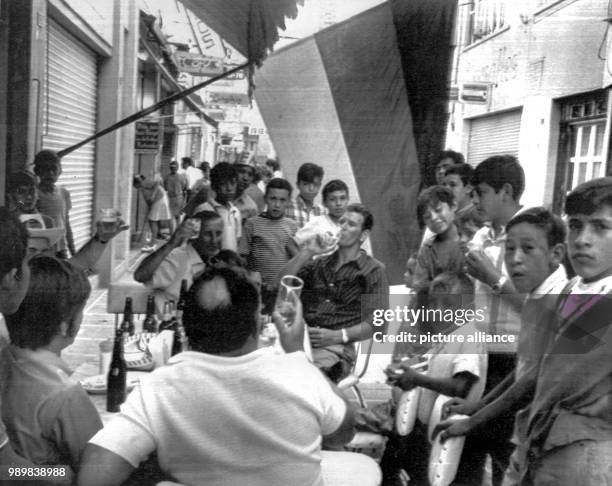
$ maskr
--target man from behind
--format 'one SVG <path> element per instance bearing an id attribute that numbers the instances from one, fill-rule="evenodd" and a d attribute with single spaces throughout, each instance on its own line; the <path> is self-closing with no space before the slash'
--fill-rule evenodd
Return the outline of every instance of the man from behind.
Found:
<path id="1" fill-rule="evenodd" d="M 121 484 L 135 467 L 156 449 L 161 469 L 184 485 L 230 485 L 323 484 L 327 458 L 339 453 L 321 453 L 322 438 L 337 444 L 347 443 L 353 436 L 353 415 L 345 399 L 307 359 L 302 347 L 304 328 L 299 318 L 293 326 L 285 327 L 279 315 L 274 315 L 281 342 L 288 354 L 277 354 L 269 348 L 258 349 L 260 299 L 256 288 L 250 280 L 228 268 L 207 270 L 194 284 L 188 293 L 184 316 L 184 325 L 192 349 L 170 359 L 167 366 L 155 371 L 136 388 L 122 407 L 122 412 L 90 441 L 79 473 L 78 484 L 91 486 Z M 351 477 L 357 470 L 347 466 L 346 474 Z M 365 484 L 353 477 L 353 484 Z"/>

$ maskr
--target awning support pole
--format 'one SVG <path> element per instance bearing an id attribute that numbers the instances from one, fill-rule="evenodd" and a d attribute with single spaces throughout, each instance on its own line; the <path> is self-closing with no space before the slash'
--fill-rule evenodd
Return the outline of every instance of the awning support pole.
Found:
<path id="1" fill-rule="evenodd" d="M 78 149 L 84 145 L 98 138 L 150 114 L 158 110 L 168 104 L 181 99 L 225 77 L 248 67 L 249 63 L 247 62 L 212 78 L 179 92 L 175 93 L 151 106 L 129 116 L 100 131 L 78 143 L 58 152 L 58 156 L 62 157 Z"/>

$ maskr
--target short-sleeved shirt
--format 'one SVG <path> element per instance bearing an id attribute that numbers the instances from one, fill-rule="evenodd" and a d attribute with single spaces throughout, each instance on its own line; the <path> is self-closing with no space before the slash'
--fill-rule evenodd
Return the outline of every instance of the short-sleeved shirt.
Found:
<path id="1" fill-rule="evenodd" d="M 466 397 L 468 401 L 478 400 L 482 395 L 486 384 L 487 364 L 487 356 L 485 343 L 479 342 L 469 342 L 469 337 L 474 335 L 476 329 L 473 323 L 467 323 L 450 333 L 456 337 L 460 335 L 464 337 L 463 342 L 454 341 L 434 346 L 430 352 L 427 374 L 432 377 L 439 378 L 451 378 L 461 373 L 468 373 L 476 378 Z M 418 418 L 424 424 L 428 424 L 437 398 L 439 393 L 426 388 L 422 388 L 418 408 Z"/>
<path id="2" fill-rule="evenodd" d="M 434 237 L 424 242 L 418 253 L 416 266 L 413 279 L 413 287 L 415 291 L 427 290 L 430 284 L 436 276 L 444 272 L 450 272 L 457 273 L 462 271 L 465 259 L 464 253 L 461 249 L 459 241 L 441 240 L 435 234 Z"/>
<path id="3" fill-rule="evenodd" d="M 204 210 L 216 212 L 222 219 L 224 224 L 222 236 L 222 248 L 238 252 L 238 241 L 242 234 L 242 218 L 239 210 L 232 202 L 227 206 L 221 204 L 211 198 L 209 201 L 200 205 L 194 210 L 194 214 Z"/>
<path id="4" fill-rule="evenodd" d="M 18 454 L 36 464 L 68 464 L 74 469 L 78 466 L 81 454 L 88 441 L 103 426 L 99 415 L 88 396 L 79 383 L 70 378 L 71 371 L 61 358 L 50 351 L 42 349 L 34 350 L 20 348 L 10 345 L 3 350 L 1 363 L 3 378 L 2 401 L 2 415 L 12 446 Z"/>
<path id="5" fill-rule="evenodd" d="M 205 270 L 206 265 L 198 253 L 191 244 L 187 244 L 174 249 L 166 257 L 155 271 L 151 280 L 145 284 L 154 290 L 157 313 L 161 315 L 164 302 L 172 300 L 177 302 L 180 295 L 180 289 L 183 278 L 187 280 L 188 288 L 193 282 L 194 278 Z"/>
<path id="6" fill-rule="evenodd" d="M 327 212 L 325 208 L 318 204 L 313 204 L 310 208 L 305 202 L 301 195 L 298 194 L 294 200 L 287 205 L 285 216 L 296 221 L 298 228 L 302 228 L 312 217 L 325 215 Z"/>
<path id="7" fill-rule="evenodd" d="M 318 486 L 323 484 L 320 464 L 322 435 L 328 435 L 338 430 L 346 415 L 346 404 L 334 391 L 318 369 L 309 363 L 304 353 L 275 354 L 271 348 L 263 348 L 242 356 L 230 357 L 187 351 L 171 358 L 166 366 L 154 371 L 137 385 L 121 408 L 121 412 L 90 441 L 119 455 L 135 467 L 155 449 L 161 468 L 182 484 L 227 486 L 240 485 L 259 486 L 300 484 Z"/>
<path id="8" fill-rule="evenodd" d="M 276 287 L 278 283 L 278 276 L 281 269 L 290 259 L 289 248 L 297 228 L 295 221 L 285 217 L 278 219 L 271 219 L 265 212 L 246 221 L 243 236 L 240 241 L 240 254 L 247 256 L 247 266 L 249 270 L 259 272 L 262 278 L 263 285 L 269 287 Z"/>
<path id="9" fill-rule="evenodd" d="M 197 181 L 203 178 L 203 172 L 197 168 L 192 166 L 188 166 L 183 172 L 186 176 L 188 181 L 189 190 L 193 190 L 195 185 Z"/>
<path id="10" fill-rule="evenodd" d="M 489 352 L 502 353 L 515 353 L 517 348 L 520 329 L 520 314 L 509 302 L 499 295 L 495 294 L 492 288 L 479 280 L 475 280 L 475 308 L 485 310 L 485 319 L 476 324 L 479 331 L 486 332 L 493 335 L 497 334 L 514 336 L 514 342 L 492 342 L 487 344 Z M 506 235 L 505 226 L 496 236 L 491 227 L 485 226 L 476 232 L 470 243 L 474 249 L 481 249 L 497 270 L 508 279 L 510 278 L 504 260 Z"/>
<path id="11" fill-rule="evenodd" d="M 304 286 L 301 294 L 305 321 L 309 326 L 326 328 L 336 330 L 354 326 L 365 320 L 371 322 L 371 310 L 388 308 L 388 295 L 389 287 L 384 264 L 361 251 L 356 259 L 344 263 L 339 269 L 335 270 L 339 255 L 337 251 L 330 255 L 310 262 L 298 272 L 298 276 L 304 280 Z M 354 347 L 348 343 L 346 351 L 354 356 Z"/>
<path id="12" fill-rule="evenodd" d="M 44 215 L 51 217 L 55 223 L 55 227 L 66 228 L 66 218 L 72 206 L 70 194 L 68 190 L 62 186 L 56 185 L 52 192 L 38 191 L 38 196 L 37 209 Z M 65 235 L 58 243 L 58 249 L 62 251 L 68 248 Z"/>

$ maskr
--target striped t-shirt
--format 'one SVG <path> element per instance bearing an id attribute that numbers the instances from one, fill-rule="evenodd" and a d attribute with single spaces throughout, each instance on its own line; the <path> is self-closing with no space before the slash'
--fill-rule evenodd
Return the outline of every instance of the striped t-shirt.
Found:
<path id="1" fill-rule="evenodd" d="M 265 212 L 246 220 L 243 237 L 240 241 L 240 254 L 246 256 L 248 270 L 260 272 L 262 279 L 262 284 L 266 287 L 276 287 L 278 283 L 278 275 L 281 269 L 290 260 L 289 246 L 297 230 L 297 223 L 289 218 L 271 219 Z"/>

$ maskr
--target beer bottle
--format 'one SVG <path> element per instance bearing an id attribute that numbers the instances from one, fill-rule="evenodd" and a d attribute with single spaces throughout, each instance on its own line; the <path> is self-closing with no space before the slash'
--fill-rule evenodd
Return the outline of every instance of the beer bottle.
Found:
<path id="1" fill-rule="evenodd" d="M 183 315 L 187 291 L 187 280 L 183 279 L 181 285 L 181 289 L 176 311 L 176 323 L 174 333 L 174 338 L 172 350 L 172 356 L 188 349 L 187 337 L 183 325 Z"/>
<path id="2" fill-rule="evenodd" d="M 116 333 L 112 356 L 107 381 L 107 411 L 112 412 L 119 412 L 121 404 L 125 401 L 126 395 L 127 366 L 124 355 L 123 344 L 123 333 L 120 328 Z"/>
<path id="3" fill-rule="evenodd" d="M 171 312 L 170 302 L 166 301 L 164 304 L 163 310 L 162 321 L 159 325 L 159 331 L 160 333 L 165 330 L 173 330 L 173 322 Z"/>
<path id="4" fill-rule="evenodd" d="M 146 315 L 142 325 L 143 332 L 148 333 L 157 333 L 157 321 L 155 315 L 155 306 L 154 297 L 152 294 L 148 296 L 146 311 Z"/>
<path id="5" fill-rule="evenodd" d="M 124 317 L 123 321 L 121 325 L 121 332 L 124 338 L 128 336 L 133 336 L 135 332 L 135 328 L 133 319 L 132 304 L 132 297 L 126 297 L 125 304 L 124 313 Z"/>

